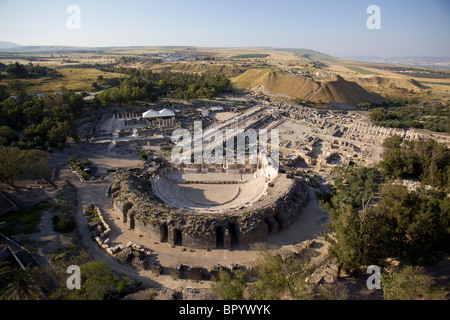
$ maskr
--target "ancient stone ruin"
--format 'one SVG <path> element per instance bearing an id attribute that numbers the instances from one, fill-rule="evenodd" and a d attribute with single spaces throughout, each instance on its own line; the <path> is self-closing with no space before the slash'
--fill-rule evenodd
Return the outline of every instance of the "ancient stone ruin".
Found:
<path id="1" fill-rule="evenodd" d="M 289 226 L 298 216 L 308 197 L 308 188 L 302 179 L 281 174 L 269 182 L 262 171 L 247 174 L 228 174 L 215 172 L 206 173 L 186 173 L 178 171 L 165 162 L 161 162 L 152 170 L 130 169 L 121 168 L 116 171 L 114 181 L 111 187 L 111 193 L 114 210 L 123 223 L 156 241 L 198 249 L 234 248 L 264 239 L 269 235 Z"/>

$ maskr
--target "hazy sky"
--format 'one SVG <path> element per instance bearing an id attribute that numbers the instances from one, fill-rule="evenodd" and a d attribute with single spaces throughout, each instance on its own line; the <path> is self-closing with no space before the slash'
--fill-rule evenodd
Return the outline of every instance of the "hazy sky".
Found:
<path id="1" fill-rule="evenodd" d="M 381 0 L 280 0 L 276 1 L 258 0 L 150 0 L 146 1 L 136 0 L 117 1 L 95 0 L 42 0 L 0 0 L 0 41 L 9 41 L 24 45 L 119 46 L 160 46 L 165 45 L 231 47 L 256 47 L 267 46 L 287 48 L 307 48 L 338 56 L 379 56 L 386 57 L 409 56 L 441 56 L 450 57 L 450 0 L 411 1 Z M 366 13 L 368 5 L 379 5 L 381 12 L 381 29 L 369 30 L 365 24 L 370 15 Z M 80 29 L 69 29 L 66 23 L 70 15 L 66 11 L 71 4 L 80 7 Z"/>

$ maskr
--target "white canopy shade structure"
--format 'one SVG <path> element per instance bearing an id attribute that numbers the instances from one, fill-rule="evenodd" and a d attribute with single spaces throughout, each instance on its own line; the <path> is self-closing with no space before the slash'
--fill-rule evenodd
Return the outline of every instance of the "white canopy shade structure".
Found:
<path id="1" fill-rule="evenodd" d="M 147 111 L 142 114 L 142 118 L 158 118 L 171 117 L 175 117 L 175 113 L 172 110 L 164 108 L 163 110 L 157 111 L 151 109 Z"/>
<path id="2" fill-rule="evenodd" d="M 157 123 L 160 127 L 164 126 L 173 125 L 175 120 L 175 114 L 172 110 L 164 108 L 163 110 L 157 111 L 151 109 L 141 114 L 143 119 L 147 119 L 149 122 L 153 123 L 157 122 Z"/>
<path id="3" fill-rule="evenodd" d="M 142 114 L 142 118 L 155 118 L 159 116 L 159 113 L 158 112 L 151 109 L 147 111 Z"/>
<path id="4" fill-rule="evenodd" d="M 172 110 L 164 108 L 163 110 L 159 111 L 159 117 L 174 117 L 175 115 L 175 114 Z"/>

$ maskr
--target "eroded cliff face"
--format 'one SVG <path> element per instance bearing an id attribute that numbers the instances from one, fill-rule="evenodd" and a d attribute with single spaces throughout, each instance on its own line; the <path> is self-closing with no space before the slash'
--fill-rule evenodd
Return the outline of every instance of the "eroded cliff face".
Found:
<path id="1" fill-rule="evenodd" d="M 297 218 L 308 198 L 308 189 L 305 182 L 299 179 L 291 179 L 281 174 L 268 189 L 266 196 L 254 203 L 252 207 L 243 208 L 239 210 L 216 213 L 194 212 L 170 207 L 156 196 L 152 191 L 151 179 L 155 173 L 144 172 L 121 169 L 116 172 L 114 181 L 111 187 L 111 193 L 114 210 L 122 222 L 157 241 L 166 241 L 171 244 L 201 249 L 226 248 L 235 247 L 241 244 L 246 244 L 263 239 L 271 233 L 275 233 L 288 226 Z M 285 192 L 279 192 L 282 186 Z"/>

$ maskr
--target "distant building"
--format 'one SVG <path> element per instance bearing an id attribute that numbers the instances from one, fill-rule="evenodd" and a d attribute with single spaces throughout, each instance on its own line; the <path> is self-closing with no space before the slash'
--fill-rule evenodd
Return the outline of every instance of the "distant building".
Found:
<path id="1" fill-rule="evenodd" d="M 43 98 L 41 99 L 45 98 L 45 94 L 43 93 L 29 93 L 31 94 L 26 94 L 27 97 L 32 97 L 35 98 L 33 97 Z M 12 95 L 8 98 L 14 99 L 18 99 L 17 95 Z"/>
<path id="2" fill-rule="evenodd" d="M 209 111 L 214 112 L 224 111 L 223 110 L 225 109 L 221 106 L 213 106 L 215 107 L 211 107 L 210 106 Z"/>
<path id="3" fill-rule="evenodd" d="M 45 94 L 43 93 L 29 93 L 31 94 L 27 94 L 27 96 L 32 97 L 45 98 Z"/>

